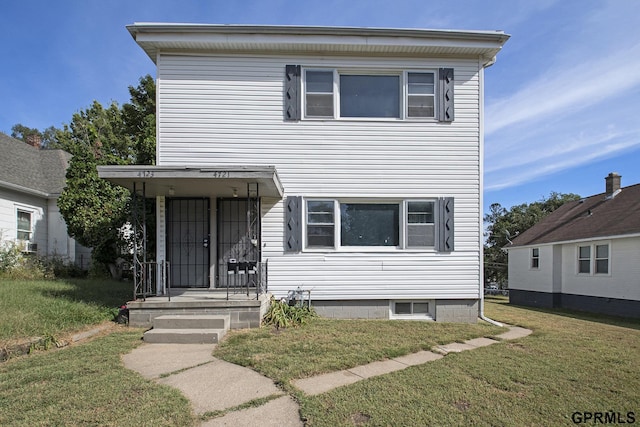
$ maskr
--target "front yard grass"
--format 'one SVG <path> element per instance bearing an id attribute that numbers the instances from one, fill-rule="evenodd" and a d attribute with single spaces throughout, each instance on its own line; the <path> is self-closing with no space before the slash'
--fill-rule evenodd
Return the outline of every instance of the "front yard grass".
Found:
<path id="1" fill-rule="evenodd" d="M 287 389 L 290 380 L 353 367 L 371 362 L 400 356 L 421 350 L 428 350 L 438 344 L 445 344 L 477 337 L 489 336 L 506 331 L 506 329 L 486 324 L 453 324 L 411 321 L 353 320 L 335 320 L 314 318 L 302 327 L 281 329 L 268 328 L 234 331 L 230 331 L 215 351 L 213 355 L 229 362 L 249 367 L 273 379 Z"/>
<path id="2" fill-rule="evenodd" d="M 128 352 L 140 343 L 141 330 L 132 329 L 119 332 L 78 345 L 55 351 L 44 352 L 13 359 L 0 365 L 0 426 L 188 426 L 194 424 L 189 402 L 177 389 L 156 384 L 126 369 L 121 363 L 120 356 Z"/>
<path id="3" fill-rule="evenodd" d="M 461 425 L 493 426 L 574 425 L 572 414 L 579 412 L 613 412 L 628 420 L 627 413 L 632 412 L 636 420 L 640 418 L 640 323 L 584 314 L 534 310 L 510 306 L 503 299 L 486 305 L 488 317 L 533 329 L 533 334 L 525 338 L 447 356 L 440 360 L 360 382 L 314 397 L 299 395 L 302 415 L 310 426 L 349 426 L 364 424 L 368 426 Z"/>
<path id="4" fill-rule="evenodd" d="M 38 337 L 50 337 L 54 339 L 60 335 L 108 320 L 113 320 L 118 307 L 130 299 L 132 291 L 132 283 L 107 280 L 73 279 L 65 280 L 0 280 L 0 348 L 17 341 Z"/>

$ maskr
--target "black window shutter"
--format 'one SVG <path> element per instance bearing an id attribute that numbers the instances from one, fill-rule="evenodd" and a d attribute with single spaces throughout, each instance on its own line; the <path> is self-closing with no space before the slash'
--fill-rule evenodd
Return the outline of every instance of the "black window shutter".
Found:
<path id="1" fill-rule="evenodd" d="M 444 122 L 452 122 L 454 119 L 454 68 L 439 68 L 439 111 L 438 120 Z"/>
<path id="2" fill-rule="evenodd" d="M 452 197 L 438 198 L 438 237 L 436 241 L 436 248 L 438 252 L 450 252 L 454 251 L 454 198 Z"/>
<path id="3" fill-rule="evenodd" d="M 284 235 L 285 241 L 285 252 L 298 252 L 301 250 L 302 242 L 301 244 L 302 236 L 302 196 L 287 196 L 285 203 L 285 231 Z"/>
<path id="4" fill-rule="evenodd" d="M 284 112 L 285 120 L 290 121 L 295 121 L 300 120 L 301 116 L 301 69 L 300 65 L 286 65 L 285 77 Z"/>

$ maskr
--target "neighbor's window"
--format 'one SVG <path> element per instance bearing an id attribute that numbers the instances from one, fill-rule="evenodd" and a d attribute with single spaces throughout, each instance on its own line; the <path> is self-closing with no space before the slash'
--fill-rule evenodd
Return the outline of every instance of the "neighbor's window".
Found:
<path id="1" fill-rule="evenodd" d="M 334 202 L 331 200 L 327 201 L 307 201 L 307 247 L 334 247 L 334 231 L 335 227 L 334 216 Z"/>
<path id="2" fill-rule="evenodd" d="M 18 210 L 17 213 L 17 239 L 27 241 L 31 240 L 32 230 L 32 220 L 31 213 L 26 211 Z"/>
<path id="3" fill-rule="evenodd" d="M 407 117 L 413 117 L 430 118 L 435 117 L 435 92 L 434 73 L 415 73 L 411 72 L 407 74 L 408 85 L 407 92 Z"/>
<path id="4" fill-rule="evenodd" d="M 603 245 L 595 245 L 595 274 L 609 274 L 609 247 L 608 243 Z"/>
<path id="5" fill-rule="evenodd" d="M 306 117 L 334 117 L 334 96 L 333 71 L 306 71 L 306 91 L 305 95 Z"/>
<path id="6" fill-rule="evenodd" d="M 340 242 L 341 246 L 399 246 L 399 204 L 341 203 L 340 206 L 340 218 L 341 238 Z"/>
<path id="7" fill-rule="evenodd" d="M 434 202 L 430 201 L 407 201 L 406 238 L 406 247 L 419 247 L 434 246 L 435 233 L 434 212 Z"/>
<path id="8" fill-rule="evenodd" d="M 531 268 L 534 269 L 538 269 L 539 267 L 539 248 L 532 248 L 531 253 Z"/>
<path id="9" fill-rule="evenodd" d="M 340 117 L 357 117 L 396 118 L 400 118 L 400 76 L 396 75 L 391 76 L 383 75 L 340 75 Z"/>
<path id="10" fill-rule="evenodd" d="M 578 272 L 588 274 L 591 272 L 591 246 L 578 246 Z"/>

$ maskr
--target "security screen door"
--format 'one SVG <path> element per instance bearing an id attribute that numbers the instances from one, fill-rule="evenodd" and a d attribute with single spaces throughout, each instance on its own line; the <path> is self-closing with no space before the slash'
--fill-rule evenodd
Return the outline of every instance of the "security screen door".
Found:
<path id="1" fill-rule="evenodd" d="M 170 271 L 171 287 L 182 288 L 192 287 L 197 288 L 209 288 L 210 232 L 210 202 L 208 198 L 174 198 L 167 200 L 167 257 L 170 263 Z"/>
<path id="2" fill-rule="evenodd" d="M 229 274 L 229 261 L 234 260 L 239 263 L 255 263 L 260 261 L 260 232 L 259 203 L 257 199 L 237 198 L 228 199 L 220 198 L 217 202 L 217 231 L 218 277 L 216 288 L 255 286 L 254 276 L 247 274 L 242 274 L 241 270 L 234 273 Z"/>

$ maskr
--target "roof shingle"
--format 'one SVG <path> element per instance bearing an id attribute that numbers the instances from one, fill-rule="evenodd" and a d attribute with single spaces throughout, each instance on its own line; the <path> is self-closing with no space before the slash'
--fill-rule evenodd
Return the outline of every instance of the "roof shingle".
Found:
<path id="1" fill-rule="evenodd" d="M 602 193 L 579 200 L 567 202 L 529 229 L 517 236 L 513 241 L 512 247 L 595 238 L 609 237 L 640 233 L 640 184 L 625 187 L 613 198 L 606 198 L 606 193 Z"/>
<path id="2" fill-rule="evenodd" d="M 65 185 L 65 175 L 71 155 L 63 150 L 40 150 L 0 132 L 0 181 L 0 186 L 4 183 L 11 184 L 52 195 L 57 195 L 61 193 Z"/>

